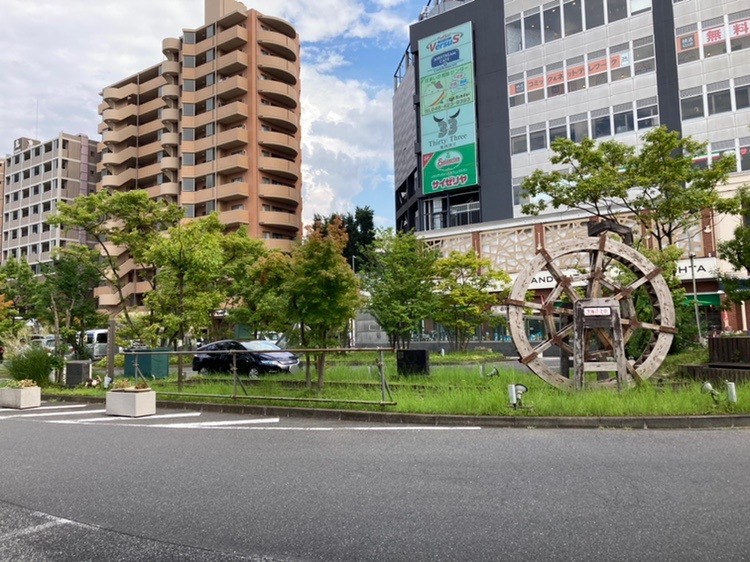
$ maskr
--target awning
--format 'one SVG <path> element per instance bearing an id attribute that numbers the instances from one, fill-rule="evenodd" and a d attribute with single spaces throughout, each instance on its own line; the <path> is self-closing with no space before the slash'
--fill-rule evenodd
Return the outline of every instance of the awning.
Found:
<path id="1" fill-rule="evenodd" d="M 718 293 L 699 293 L 696 295 L 699 306 L 714 306 L 718 307 L 721 305 L 720 294 Z M 692 304 L 694 299 L 693 294 L 687 294 L 685 298 L 685 302 Z"/>

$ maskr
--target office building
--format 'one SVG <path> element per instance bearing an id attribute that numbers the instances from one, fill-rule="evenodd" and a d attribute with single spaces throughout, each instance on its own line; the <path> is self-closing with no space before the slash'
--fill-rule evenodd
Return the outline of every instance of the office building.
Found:
<path id="1" fill-rule="evenodd" d="M 103 89 L 100 108 L 103 147 L 102 176 L 98 189 L 115 190 L 145 189 L 151 197 L 182 205 L 189 219 L 216 213 L 228 229 L 247 228 L 249 236 L 263 240 L 269 248 L 289 251 L 301 234 L 301 182 L 299 37 L 293 27 L 283 20 L 251 10 L 232 0 L 205 0 L 205 24 L 197 29 L 184 29 L 181 38 L 165 38 L 162 43 L 165 60 Z M 109 289 L 100 289 L 97 293 L 101 307 L 114 306 L 120 299 Z M 120 273 L 133 279 L 125 291 L 139 301 L 142 295 L 132 272 L 124 268 Z"/>
<path id="2" fill-rule="evenodd" d="M 552 170 L 550 144 L 556 137 L 610 139 L 638 146 L 645 131 L 659 124 L 709 144 L 705 155 L 695 165 L 707 166 L 722 153 L 734 155 L 737 165 L 728 185 L 720 188 L 729 194 L 750 177 L 750 8 L 741 0 L 504 0 L 430 1 L 411 28 L 409 47 L 396 73 L 393 102 L 396 223 L 398 230 L 416 229 L 422 237 L 444 250 L 475 250 L 499 268 L 513 274 L 540 248 L 573 236 L 586 235 L 587 214 L 561 211 L 531 218 L 522 214 L 520 184 L 534 169 Z M 718 242 L 731 237 L 739 219 L 705 213 L 679 243 L 687 250 L 679 271 L 686 282 L 696 273 L 699 297 L 708 305 L 716 305 L 721 295 L 715 272 L 729 267 L 715 256 Z M 746 311 L 738 311 L 720 323 L 747 330 Z M 688 251 L 696 255 L 692 269 L 687 259 Z"/>
<path id="3" fill-rule="evenodd" d="M 58 202 L 70 202 L 75 198 L 93 193 L 96 187 L 98 154 L 96 142 L 81 134 L 60 133 L 56 138 L 43 142 L 27 138 L 15 139 L 12 153 L 5 158 L 2 166 L 4 182 L 2 205 L 2 262 L 10 258 L 25 259 L 36 273 L 40 273 L 42 264 L 51 261 L 54 249 L 70 243 L 87 243 L 85 233 L 75 229 L 62 229 L 45 223 L 46 217 L 55 212 Z"/>

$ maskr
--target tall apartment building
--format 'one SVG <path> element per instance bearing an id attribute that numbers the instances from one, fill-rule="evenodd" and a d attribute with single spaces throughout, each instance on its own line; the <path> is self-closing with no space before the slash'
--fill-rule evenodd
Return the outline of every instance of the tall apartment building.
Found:
<path id="1" fill-rule="evenodd" d="M 52 250 L 70 243 L 86 243 L 86 235 L 76 229 L 64 230 L 46 223 L 45 218 L 55 211 L 58 201 L 68 202 L 77 197 L 94 193 L 98 176 L 96 170 L 98 158 L 97 143 L 86 136 L 61 133 L 55 138 L 45 142 L 26 138 L 14 140 L 13 153 L 5 158 L 2 166 L 4 181 L 2 205 L 2 262 L 12 257 L 26 259 L 36 273 L 40 273 L 41 265 L 52 260 Z"/>
<path id="2" fill-rule="evenodd" d="M 540 247 L 568 237 L 586 233 L 586 217 L 576 212 L 549 213 L 536 218 L 522 215 L 520 184 L 534 169 L 552 170 L 550 144 L 555 137 L 611 139 L 638 146 L 645 131 L 659 124 L 709 144 L 705 156 L 696 160 L 696 165 L 707 166 L 720 154 L 734 154 L 737 167 L 726 190 L 730 191 L 750 178 L 750 10 L 743 0 L 447 0 L 431 0 L 410 29 L 410 45 L 396 73 L 393 101 L 396 223 L 399 230 L 416 229 L 422 237 L 446 249 L 475 249 L 497 266 L 513 274 Z M 698 257 L 692 270 L 686 261 L 679 266 L 686 282 L 697 271 L 699 290 L 711 304 L 719 301 L 715 270 L 728 267 L 716 258 L 716 242 L 731 236 L 737 217 L 714 218 L 709 212 L 681 243 Z"/>
<path id="3" fill-rule="evenodd" d="M 217 211 L 220 221 L 233 230 L 245 225 L 250 236 L 264 240 L 268 247 L 288 251 L 301 235 L 301 181 L 299 36 L 290 24 L 278 18 L 264 15 L 233 0 L 205 0 L 205 25 L 196 29 L 184 29 L 182 37 L 163 39 L 164 61 L 103 89 L 100 108 L 103 146 L 101 189 L 114 190 L 144 189 L 155 199 L 163 199 L 184 206 L 186 218 L 200 217 Z M 102 289 L 97 293 L 102 307 L 115 305 L 118 297 Z M 134 280 L 125 292 L 141 297 L 134 271 L 120 271 Z"/>

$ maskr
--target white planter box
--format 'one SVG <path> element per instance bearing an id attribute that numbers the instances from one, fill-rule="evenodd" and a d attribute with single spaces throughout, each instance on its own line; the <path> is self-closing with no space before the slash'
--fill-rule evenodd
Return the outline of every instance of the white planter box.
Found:
<path id="1" fill-rule="evenodd" d="M 36 387 L 16 388 L 4 388 L 0 389 L 0 407 L 19 409 L 23 409 L 39 407 L 41 402 L 41 389 L 37 385 Z"/>
<path id="2" fill-rule="evenodd" d="M 156 393 L 152 390 L 113 390 L 106 393 L 106 414 L 114 416 L 137 417 L 141 417 L 155 414 L 156 408 Z"/>

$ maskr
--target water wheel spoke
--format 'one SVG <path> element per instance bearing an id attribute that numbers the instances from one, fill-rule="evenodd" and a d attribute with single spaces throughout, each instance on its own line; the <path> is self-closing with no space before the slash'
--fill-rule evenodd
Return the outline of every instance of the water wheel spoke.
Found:
<path id="1" fill-rule="evenodd" d="M 544 305 L 542 303 L 531 301 L 527 301 L 510 299 L 506 299 L 504 303 L 510 306 L 515 306 L 527 309 L 539 311 L 543 310 Z"/>
<path id="2" fill-rule="evenodd" d="M 574 302 L 578 301 L 580 297 L 572 287 L 572 281 L 570 277 L 565 275 L 558 265 L 554 263 L 552 256 L 544 248 L 539 252 L 544 258 L 546 262 L 545 268 L 552 275 L 556 282 L 558 287 Z"/>

